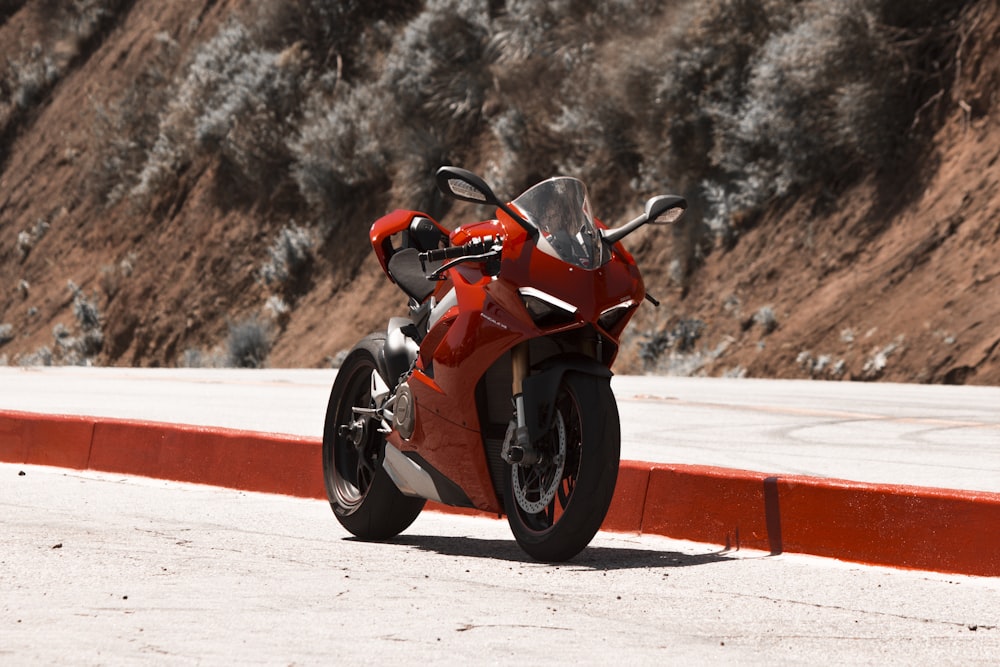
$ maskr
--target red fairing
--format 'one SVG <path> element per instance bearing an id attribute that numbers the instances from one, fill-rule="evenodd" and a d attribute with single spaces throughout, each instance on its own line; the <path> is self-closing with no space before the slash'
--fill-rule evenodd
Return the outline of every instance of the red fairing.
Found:
<path id="1" fill-rule="evenodd" d="M 409 383 L 417 406 L 418 431 L 408 440 L 390 439 L 402 451 L 416 451 L 436 469 L 461 486 L 477 508 L 491 512 L 500 510 L 497 494 L 488 476 L 475 399 L 476 386 L 489 367 L 518 343 L 542 336 L 596 324 L 602 312 L 620 304 L 630 304 L 630 313 L 645 297 L 642 280 L 633 258 L 618 245 L 607 263 L 593 270 L 570 266 L 557 258 L 539 251 L 526 232 L 504 213 L 498 211 L 498 219 L 463 226 L 450 234 L 453 247 L 489 236 L 502 236 L 504 240 L 499 278 L 484 274 L 481 264 L 462 264 L 448 272 L 449 279 L 435 294 L 445 294 L 454 289 L 454 305 L 434 324 L 421 344 L 419 361 Z M 542 329 L 533 322 L 517 289 L 529 286 L 579 308 L 574 320 L 563 325 Z M 628 316 L 616 328 L 603 333 L 616 345 Z M 433 379 L 425 372 L 433 366 Z"/>

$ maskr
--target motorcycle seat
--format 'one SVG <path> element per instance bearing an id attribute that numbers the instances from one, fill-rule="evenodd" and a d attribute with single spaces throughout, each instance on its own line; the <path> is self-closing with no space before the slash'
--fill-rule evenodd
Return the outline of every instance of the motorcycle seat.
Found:
<path id="1" fill-rule="evenodd" d="M 427 278 L 419 258 L 419 251 L 414 248 L 405 248 L 392 255 L 388 262 L 389 273 L 392 278 L 406 294 L 419 303 L 424 301 L 434 292 L 435 282 Z"/>

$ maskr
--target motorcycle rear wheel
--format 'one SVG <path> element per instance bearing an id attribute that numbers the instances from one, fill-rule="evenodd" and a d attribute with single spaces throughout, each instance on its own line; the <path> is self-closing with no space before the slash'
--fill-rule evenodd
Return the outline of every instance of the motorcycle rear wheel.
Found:
<path id="1" fill-rule="evenodd" d="M 385 448 L 384 436 L 377 430 L 377 421 L 357 412 L 353 408 L 371 409 L 375 407 L 371 394 L 372 372 L 378 372 L 383 379 L 387 376 L 382 364 L 385 334 L 371 334 L 358 343 L 347 356 L 337 374 L 328 405 L 323 437 L 322 456 L 324 479 L 328 498 L 336 518 L 346 530 L 361 539 L 377 541 L 392 538 L 411 525 L 423 508 L 426 500 L 406 496 L 399 491 L 382 466 Z"/>
<path id="2" fill-rule="evenodd" d="M 550 432 L 536 444 L 543 455 L 541 462 L 531 466 L 509 465 L 505 471 L 504 504 L 510 527 L 517 542 L 526 553 L 542 562 L 561 562 L 574 557 L 590 543 L 606 516 L 616 485 L 620 453 L 620 426 L 617 408 L 608 380 L 580 373 L 567 372 L 564 376 L 557 394 L 555 418 Z"/>

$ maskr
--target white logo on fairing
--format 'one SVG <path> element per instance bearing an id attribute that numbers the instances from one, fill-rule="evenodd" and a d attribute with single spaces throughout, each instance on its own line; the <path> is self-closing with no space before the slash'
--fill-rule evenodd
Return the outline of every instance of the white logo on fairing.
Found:
<path id="1" fill-rule="evenodd" d="M 510 330 L 507 326 L 500 322 L 492 318 L 484 313 L 481 313 L 481 317 L 496 326 L 505 330 Z"/>

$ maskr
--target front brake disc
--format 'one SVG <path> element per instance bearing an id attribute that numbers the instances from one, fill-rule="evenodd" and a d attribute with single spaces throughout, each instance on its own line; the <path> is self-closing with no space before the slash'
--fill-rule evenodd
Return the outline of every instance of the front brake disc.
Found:
<path id="1" fill-rule="evenodd" d="M 517 464 L 512 464 L 512 482 L 514 493 L 518 506 L 528 514 L 539 514 L 552 502 L 560 486 L 566 462 L 566 429 L 561 413 L 557 413 L 555 421 L 556 451 L 551 457 L 546 457 L 541 463 L 524 466 Z"/>

